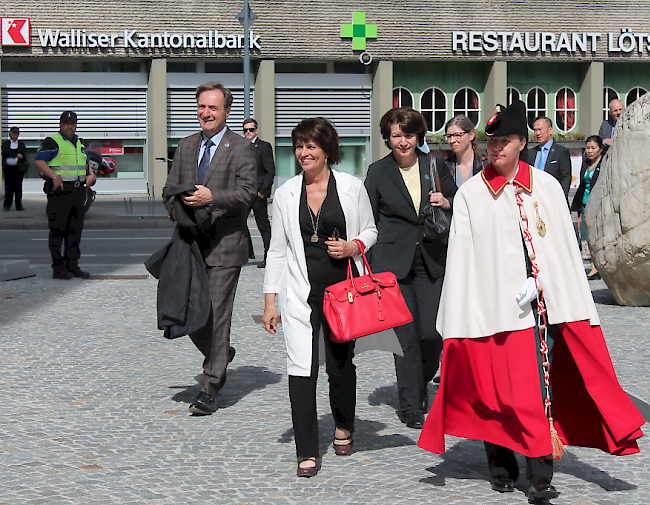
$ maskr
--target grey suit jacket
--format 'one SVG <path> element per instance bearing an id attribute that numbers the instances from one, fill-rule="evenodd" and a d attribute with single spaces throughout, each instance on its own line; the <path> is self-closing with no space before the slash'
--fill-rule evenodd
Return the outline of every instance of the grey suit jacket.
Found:
<path id="1" fill-rule="evenodd" d="M 246 233 L 246 220 L 249 209 L 257 194 L 257 172 L 254 146 L 250 141 L 233 132 L 228 127 L 208 167 L 203 184 L 212 192 L 211 224 L 207 232 L 196 240 L 208 266 L 230 267 L 244 265 L 248 260 L 248 241 Z M 167 196 L 167 187 L 189 182 L 198 185 L 198 156 L 202 135 L 202 131 L 180 140 L 163 192 L 163 200 L 169 214 L 172 218 L 174 196 Z"/>

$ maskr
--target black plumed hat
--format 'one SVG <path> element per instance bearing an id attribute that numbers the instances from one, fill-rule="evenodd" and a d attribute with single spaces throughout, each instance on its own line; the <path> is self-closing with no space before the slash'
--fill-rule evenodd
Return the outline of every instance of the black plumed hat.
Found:
<path id="1" fill-rule="evenodd" d="M 520 135 L 527 136 L 526 107 L 524 103 L 520 100 L 515 100 L 509 107 L 505 107 L 499 104 L 496 106 L 494 114 L 486 123 L 485 132 L 487 136 L 501 137 L 515 134 Z"/>

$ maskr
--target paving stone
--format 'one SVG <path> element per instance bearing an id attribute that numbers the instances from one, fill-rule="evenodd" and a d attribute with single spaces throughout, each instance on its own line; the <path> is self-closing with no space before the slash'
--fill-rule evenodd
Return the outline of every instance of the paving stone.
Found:
<path id="1" fill-rule="evenodd" d="M 326 373 L 320 369 L 318 400 L 322 469 L 314 479 L 300 479 L 295 476 L 296 461 L 287 385 L 285 344 L 281 331 L 273 337 L 250 317 L 263 313 L 261 287 L 264 271 L 252 265 L 243 267 L 233 316 L 232 341 L 238 352 L 229 369 L 228 382 L 219 396 L 219 410 L 211 417 L 192 417 L 186 409 L 198 391 L 196 379 L 203 359 L 187 337 L 168 342 L 156 328 L 156 279 L 136 280 L 118 279 L 55 281 L 45 267 L 34 277 L 0 284 L 0 323 L 3 329 L 0 362 L 0 505 L 32 503 L 102 505 L 204 503 L 293 505 L 306 502 L 322 504 L 525 504 L 526 479 L 518 479 L 516 493 L 501 495 L 490 490 L 482 442 L 446 437 L 447 453 L 436 456 L 415 446 L 420 432 L 406 428 L 395 415 L 397 398 L 392 355 L 371 351 L 355 358 L 358 374 L 355 450 L 349 458 L 335 457 L 331 444 L 334 427 L 328 408 Z M 647 505 L 650 501 L 650 443 L 641 438 L 641 454 L 616 458 L 593 449 L 569 448 L 565 457 L 556 462 L 554 484 L 563 494 L 552 503 L 578 505 Z M 619 380 L 645 415 L 650 416 L 650 351 L 646 343 L 650 328 L 650 308 L 616 306 L 603 282 L 590 282 Z M 106 276 L 145 275 L 143 266 L 95 267 L 92 273 Z M 79 467 L 96 465 L 102 468 L 84 470 Z M 431 398 L 438 386 L 430 384 Z M 523 473 L 524 459 L 518 458 Z"/>

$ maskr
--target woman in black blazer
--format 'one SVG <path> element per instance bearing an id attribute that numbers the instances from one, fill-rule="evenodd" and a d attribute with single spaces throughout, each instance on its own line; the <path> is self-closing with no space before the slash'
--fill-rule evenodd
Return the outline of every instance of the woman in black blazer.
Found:
<path id="1" fill-rule="evenodd" d="M 424 241 L 420 215 L 428 200 L 446 209 L 450 209 L 457 188 L 440 155 L 432 154 L 430 158 L 416 148 L 423 143 L 427 129 L 425 117 L 411 108 L 395 108 L 386 113 L 380 121 L 380 129 L 387 146 L 393 152 L 369 167 L 365 183 L 369 195 L 378 232 L 377 242 L 371 253 L 371 265 L 374 271 L 391 271 L 395 273 L 407 305 L 414 318 L 413 322 L 395 329 L 404 354 L 400 356 L 394 355 L 400 408 L 398 415 L 410 428 L 422 429 L 425 411 L 428 406 L 427 386 L 437 373 L 442 347 L 442 339 L 435 328 L 436 319 L 446 260 L 447 245 L 444 240 Z M 442 192 L 431 193 L 430 164 L 434 160 L 440 177 Z"/>

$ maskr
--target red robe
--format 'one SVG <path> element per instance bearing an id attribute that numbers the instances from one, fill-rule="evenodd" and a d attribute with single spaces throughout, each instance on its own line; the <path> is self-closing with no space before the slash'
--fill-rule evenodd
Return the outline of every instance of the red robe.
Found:
<path id="1" fill-rule="evenodd" d="M 452 324 L 437 324 L 445 340 L 441 370 L 441 382 L 418 442 L 419 446 L 435 453 L 444 453 L 444 434 L 486 441 L 514 450 L 529 457 L 547 456 L 553 452 L 548 419 L 545 414 L 537 358 L 538 351 L 533 327 L 477 338 L 448 338 L 444 330 L 457 331 L 452 314 L 445 314 Z M 643 435 L 640 429 L 645 420 L 618 383 L 600 326 L 592 326 L 588 320 L 565 321 L 558 324 L 550 374 L 552 390 L 554 425 L 565 444 L 598 448 L 615 455 L 633 454 L 639 451 L 636 439 Z M 495 198 L 506 197 L 501 192 L 508 182 L 490 166 L 484 172 L 485 189 Z M 469 327 L 476 328 L 486 320 L 485 307 L 466 306 L 467 313 L 459 316 L 472 317 L 480 323 Z M 479 236 L 473 235 L 473 244 L 455 244 L 478 249 L 469 258 L 485 258 L 485 248 Z M 501 224 L 504 216 L 493 214 L 495 208 L 489 199 L 487 206 L 478 210 L 492 222 Z M 527 187 L 525 175 L 533 173 L 524 164 L 515 181 L 528 192 L 532 191 L 532 177 Z M 550 212 L 544 211 L 549 233 L 555 233 L 563 227 L 553 221 Z M 454 296 L 463 295 L 462 285 L 453 285 Z M 519 233 L 513 232 L 513 240 L 520 244 Z M 481 271 L 468 265 L 466 272 Z M 470 189 L 477 192 L 478 179 Z M 450 282 L 455 276 L 446 275 L 445 282 Z M 498 254 L 486 263 L 498 261 Z M 453 233 L 450 237 L 450 250 L 454 237 Z M 547 185 L 553 181 L 539 180 Z M 458 237 L 468 236 L 459 231 Z M 566 260 L 565 268 L 573 262 Z M 470 205 L 477 200 L 468 199 Z M 483 233 L 480 228 L 473 232 Z"/>

